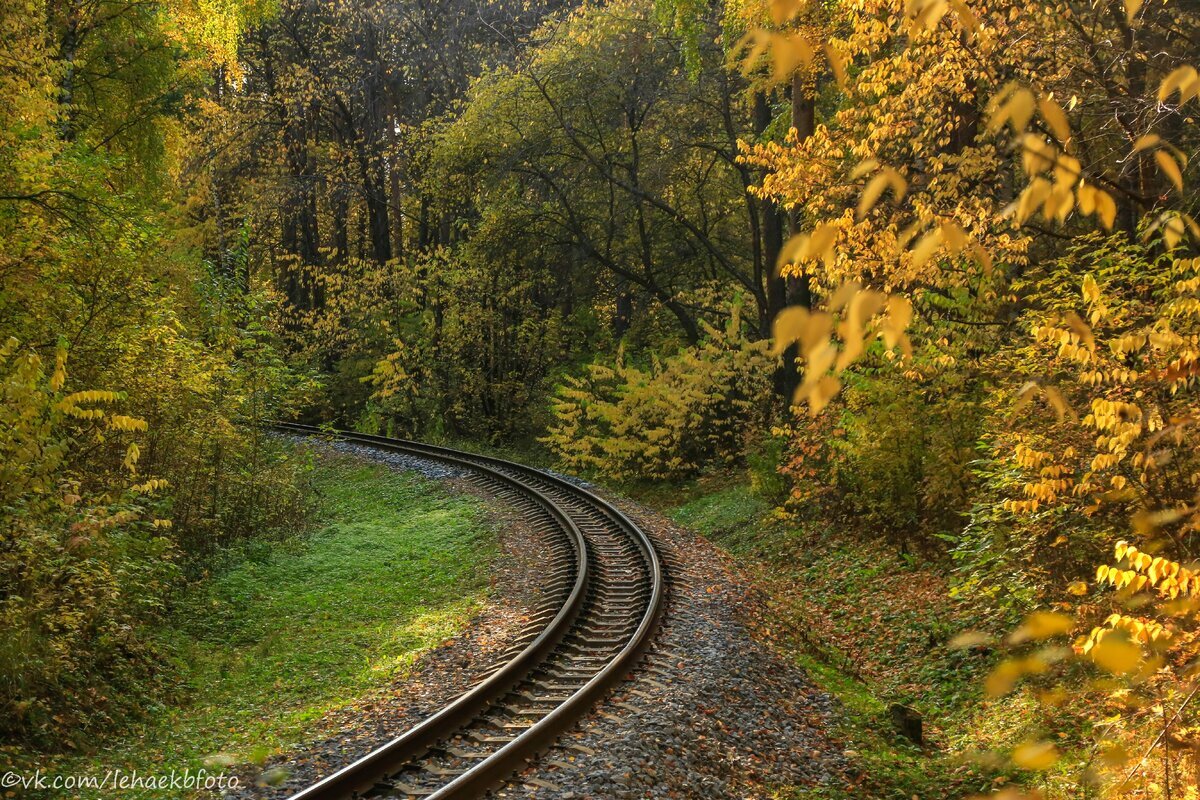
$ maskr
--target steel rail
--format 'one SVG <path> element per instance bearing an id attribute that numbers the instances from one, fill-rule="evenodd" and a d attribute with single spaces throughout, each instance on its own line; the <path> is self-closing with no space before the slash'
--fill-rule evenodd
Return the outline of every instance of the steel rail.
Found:
<path id="1" fill-rule="evenodd" d="M 437 748 L 438 742 L 465 730 L 506 693 L 534 673 L 576 624 L 595 579 L 589 570 L 588 541 L 568 511 L 534 485 L 540 483 L 585 502 L 629 538 L 642 556 L 649 585 L 645 610 L 628 641 L 584 685 L 503 746 L 426 796 L 434 800 L 476 798 L 514 773 L 585 715 L 611 687 L 624 678 L 650 643 L 663 610 L 665 591 L 661 562 L 648 536 L 620 510 L 600 497 L 556 475 L 510 461 L 422 443 L 344 431 L 332 431 L 294 423 L 278 423 L 277 429 L 308 435 L 330 435 L 341 440 L 438 461 L 477 472 L 532 499 L 556 521 L 576 549 L 576 578 L 570 594 L 555 617 L 527 647 L 478 685 L 407 732 L 293 796 L 290 800 L 330 800 L 359 796 L 386 781 L 405 766 Z"/>

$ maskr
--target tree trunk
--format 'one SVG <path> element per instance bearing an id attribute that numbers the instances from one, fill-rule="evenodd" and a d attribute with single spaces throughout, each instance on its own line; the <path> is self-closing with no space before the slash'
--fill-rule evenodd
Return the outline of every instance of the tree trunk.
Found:
<path id="1" fill-rule="evenodd" d="M 814 78 L 814 84 L 810 87 L 801 72 L 797 72 L 793 79 L 791 102 L 791 126 L 795 129 L 798 142 L 804 142 L 814 134 L 816 125 L 816 98 L 817 86 Z M 812 303 L 810 282 L 807 275 L 788 277 L 787 296 L 787 304 L 811 308 Z M 802 214 L 799 208 L 794 208 L 789 219 L 791 235 L 800 234 L 803 223 Z"/>
<path id="2" fill-rule="evenodd" d="M 612 319 L 612 332 L 615 340 L 619 340 L 627 333 L 631 325 L 633 310 L 633 300 L 627 280 L 618 279 L 616 287 L 615 310 Z"/>

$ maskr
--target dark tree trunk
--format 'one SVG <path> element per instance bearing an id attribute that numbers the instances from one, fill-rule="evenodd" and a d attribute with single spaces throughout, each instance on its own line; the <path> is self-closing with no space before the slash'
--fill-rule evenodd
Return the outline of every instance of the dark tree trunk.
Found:
<path id="1" fill-rule="evenodd" d="M 308 310 L 317 307 L 306 272 L 320 263 L 318 220 L 317 215 L 316 178 L 308 151 L 308 112 L 306 108 L 293 106 L 290 110 L 284 109 L 283 133 L 285 157 L 290 183 L 285 194 L 282 211 L 283 221 L 281 242 L 285 255 L 282 282 L 290 303 L 297 308 Z"/>
<path id="2" fill-rule="evenodd" d="M 770 336 L 772 321 L 786 305 L 786 280 L 778 273 L 778 262 L 783 242 L 783 214 L 775 202 L 768 198 L 763 198 L 760 202 L 761 231 L 762 237 L 761 250 L 766 280 L 766 305 L 760 320 L 760 331 L 763 336 Z M 765 93 L 759 91 L 754 98 L 754 132 L 760 136 L 764 134 L 771 122 L 771 111 L 769 99 Z"/>
<path id="3" fill-rule="evenodd" d="M 378 156 L 370 154 L 360 148 L 359 155 L 360 176 L 367 213 L 367 224 L 372 256 L 377 263 L 385 263 L 392 258 L 391 242 L 391 232 L 388 219 L 388 200 L 385 182 L 379 166 L 371 163 L 379 161 Z"/>
<path id="4" fill-rule="evenodd" d="M 799 71 L 793 79 L 791 102 L 791 125 L 796 131 L 797 141 L 804 142 L 814 134 L 816 125 L 816 85 L 809 86 Z M 812 302 L 810 282 L 807 275 L 789 276 L 787 287 L 787 304 L 811 308 Z M 797 208 L 792 211 L 789 221 L 791 234 L 795 235 L 801 232 L 803 222 L 801 210 Z"/>
<path id="5" fill-rule="evenodd" d="M 388 189 L 384 165 L 384 154 L 386 137 L 382 65 L 379 51 L 378 32 L 372 6 L 363 9 L 367 20 L 357 40 L 360 63 L 365 66 L 362 78 L 364 112 L 359 133 L 360 142 L 358 152 L 362 189 L 367 210 L 368 228 L 372 258 L 379 263 L 385 263 L 392 258 L 391 238 L 392 232 L 389 224 Z"/>

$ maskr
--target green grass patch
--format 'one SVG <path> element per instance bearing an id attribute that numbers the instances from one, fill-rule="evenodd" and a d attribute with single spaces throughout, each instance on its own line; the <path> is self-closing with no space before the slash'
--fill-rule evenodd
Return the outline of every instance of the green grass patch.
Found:
<path id="1" fill-rule="evenodd" d="M 248 548 L 230 558 L 227 566 L 188 593 L 160 635 L 167 650 L 174 653 L 181 682 L 179 695 L 150 709 L 148 720 L 86 757 L 65 759 L 45 769 L 100 775 L 113 766 L 149 774 L 200 767 L 214 753 L 228 754 L 240 761 L 257 761 L 303 739 L 322 715 L 345 705 L 408 670 L 420 653 L 462 629 L 481 604 L 495 544 L 474 499 L 450 496 L 436 484 L 421 477 L 347 459 L 319 459 L 315 481 L 320 498 L 320 523 L 314 531 L 282 544 Z M 178 797 L 178 791 L 122 793 L 121 797 Z"/>

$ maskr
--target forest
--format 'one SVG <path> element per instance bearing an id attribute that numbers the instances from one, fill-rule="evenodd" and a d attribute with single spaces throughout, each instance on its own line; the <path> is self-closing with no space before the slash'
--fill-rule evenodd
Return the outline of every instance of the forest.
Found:
<path id="1" fill-rule="evenodd" d="M 323 504 L 357 505 L 310 453 L 270 428 L 283 420 L 496 453 L 584 478 L 698 531 L 750 575 L 767 601 L 763 628 L 844 710 L 832 736 L 847 755 L 846 785 L 706 796 L 926 798 L 1200 798 L 1200 395 L 1200 175 L 1200 5 L 1179 0 L 0 0 L 0 772 L 89 764 L 159 708 L 199 694 L 179 620 L 212 613 L 195 599 L 321 524 Z M 337 466 L 345 487 L 385 486 L 418 504 L 423 491 Z M 926 742 L 880 733 L 899 712 L 924 720 Z"/>

